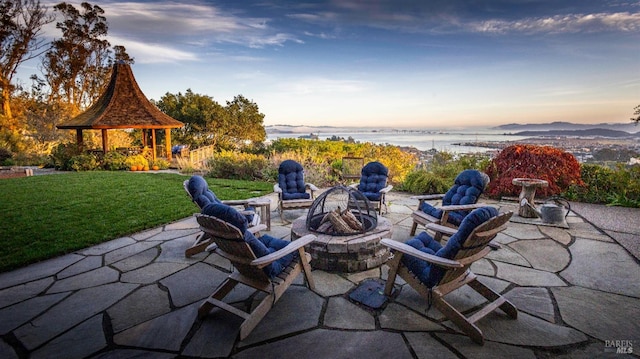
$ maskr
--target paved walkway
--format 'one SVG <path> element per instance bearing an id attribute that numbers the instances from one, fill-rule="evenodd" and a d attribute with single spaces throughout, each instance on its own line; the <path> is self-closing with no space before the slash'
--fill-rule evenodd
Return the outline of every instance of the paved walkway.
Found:
<path id="1" fill-rule="evenodd" d="M 387 266 L 360 273 L 348 274 L 313 271 L 317 291 L 310 291 L 299 278 L 245 341 L 237 341 L 239 321 L 234 317 L 216 311 L 203 320 L 196 320 L 197 306 L 229 272 L 230 264 L 217 255 L 204 253 L 189 259 L 184 257 L 184 251 L 194 240 L 199 232 L 195 220 L 190 218 L 0 275 L 0 358 L 125 358 L 142 357 L 165 358 L 184 357 L 209 358 L 221 357 L 248 358 L 541 358 L 578 358 L 625 357 L 615 353 L 617 347 L 631 349 L 637 358 L 640 347 L 640 263 L 614 238 L 623 234 L 627 242 L 638 244 L 639 210 L 622 211 L 605 223 L 627 223 L 617 228 L 599 228 L 593 225 L 607 216 L 611 207 L 577 208 L 568 218 L 569 229 L 514 222 L 497 239 L 504 246 L 472 266 L 484 283 L 501 292 L 517 306 L 520 312 L 517 320 L 508 319 L 498 311 L 478 322 L 488 340 L 482 348 L 461 333 L 434 308 L 429 309 L 414 290 L 398 282 L 399 294 L 379 311 L 368 310 L 349 301 L 347 294 L 366 278 L 386 278 Z M 394 223 L 393 239 L 407 240 L 411 223 L 410 214 L 415 203 L 405 195 L 393 192 L 389 195 L 390 212 L 384 216 Z M 466 310 L 478 306 L 480 298 L 464 288 L 450 295 L 450 300 Z M 232 291 L 231 302 L 250 303 L 254 295 L 244 287 Z M 289 237 L 289 230 L 274 212 L 271 235 Z M 493 203 L 502 210 L 515 210 L 515 203 Z M 285 215 L 291 220 L 304 212 L 288 211 Z"/>

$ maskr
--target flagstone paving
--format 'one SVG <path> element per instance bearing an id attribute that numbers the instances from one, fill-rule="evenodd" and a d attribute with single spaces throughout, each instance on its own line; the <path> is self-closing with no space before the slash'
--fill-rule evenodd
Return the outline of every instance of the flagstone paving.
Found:
<path id="1" fill-rule="evenodd" d="M 635 358 L 640 351 L 640 266 L 637 256 L 640 209 L 615 210 L 615 226 L 602 221 L 610 207 L 574 205 L 567 219 L 568 228 L 513 222 L 495 240 L 503 246 L 471 266 L 481 282 L 501 293 L 519 309 L 517 321 L 511 319 L 498 310 L 477 323 L 486 337 L 485 346 L 477 345 L 398 277 L 395 284 L 395 295 L 380 309 L 372 309 L 351 301 L 348 294 L 369 277 L 387 280 L 387 265 L 359 273 L 330 273 L 314 269 L 315 291 L 308 290 L 301 275 L 247 338 L 241 341 L 238 337 L 241 320 L 232 314 L 215 310 L 203 319 L 197 319 L 197 307 L 232 270 L 229 261 L 215 254 L 203 253 L 186 259 L 183 252 L 197 237 L 199 229 L 193 217 L 117 239 L 64 256 L 0 274 L 0 358 L 214 358 L 223 357 L 246 358 L 492 358 L 507 357 L 530 358 L 575 358 L 614 357 L 616 340 L 632 344 Z M 410 215 L 416 202 L 403 193 L 391 192 L 388 196 L 389 208 L 385 216 L 394 224 L 393 239 L 406 241 L 412 223 Z M 467 313 L 474 310 L 486 300 L 470 289 L 464 287 L 446 296 L 452 304 Z M 224 300 L 233 306 L 246 309 L 265 295 L 239 284 Z M 290 225 L 282 222 L 274 207 L 270 235 L 290 239 Z M 517 210 L 516 203 L 485 201 L 503 210 Z M 286 211 L 284 216 L 290 221 L 304 214 L 304 210 Z"/>

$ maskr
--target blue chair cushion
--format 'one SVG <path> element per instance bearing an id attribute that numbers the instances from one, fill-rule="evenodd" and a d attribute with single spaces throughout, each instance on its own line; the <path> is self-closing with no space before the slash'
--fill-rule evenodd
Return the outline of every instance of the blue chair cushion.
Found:
<path id="1" fill-rule="evenodd" d="M 210 203 L 221 203 L 221 202 L 212 191 L 208 188 L 208 184 L 202 176 L 194 175 L 188 181 L 187 189 L 194 201 L 202 210 L 205 206 Z"/>
<path id="2" fill-rule="evenodd" d="M 416 257 L 404 254 L 402 258 L 402 263 L 406 266 L 409 271 L 418 277 L 419 280 L 430 288 L 437 284 L 437 276 L 431 273 L 431 268 L 436 269 L 438 266 L 432 266 L 429 262 L 419 259 Z M 425 253 L 433 255 L 442 248 L 441 244 L 430 236 L 425 232 L 423 232 L 406 242 L 406 244 L 411 246 Z"/>
<path id="3" fill-rule="evenodd" d="M 208 184 L 203 177 L 198 175 L 195 175 L 190 178 L 188 182 L 187 189 L 196 204 L 202 209 L 211 203 L 223 204 L 212 191 L 208 188 Z M 252 222 L 254 215 L 252 214 L 247 214 L 246 217 L 248 222 Z M 251 207 L 248 207 L 247 210 L 251 210 L 255 212 L 255 209 Z"/>
<path id="4" fill-rule="evenodd" d="M 360 182 L 357 189 L 364 194 L 370 201 L 381 201 L 382 194 L 379 191 L 386 187 L 388 176 L 388 170 L 382 163 L 376 161 L 368 163 L 362 168 Z"/>
<path id="5" fill-rule="evenodd" d="M 281 239 L 266 235 L 256 238 L 250 231 L 244 231 L 244 239 L 249 245 L 256 256 L 257 257 L 262 257 L 285 247 L 289 244 L 289 242 Z M 296 257 L 296 252 L 287 255 L 271 263 L 263 268 L 264 273 L 271 278 L 275 277 L 283 271 Z"/>
<path id="6" fill-rule="evenodd" d="M 248 224 L 246 216 L 242 215 L 234 208 L 222 203 L 208 203 L 201 211 L 201 213 L 207 215 L 215 217 L 220 219 L 231 224 L 239 229 L 243 233 L 247 230 Z"/>
<path id="7" fill-rule="evenodd" d="M 303 199 L 310 199 L 310 194 L 306 192 L 304 177 L 304 172 L 302 166 L 298 163 L 292 160 L 285 160 L 280 165 L 278 171 L 278 183 L 283 192 L 282 197 L 283 200 Z"/>
<path id="8" fill-rule="evenodd" d="M 425 232 L 421 233 L 405 243 L 425 253 L 431 254 L 443 258 L 454 259 L 464 242 L 475 228 L 481 224 L 498 215 L 497 209 L 490 207 L 482 207 L 475 210 L 465 217 L 456 233 L 452 236 L 444 247 Z M 420 281 L 430 288 L 438 284 L 446 271 L 443 267 L 438 266 L 409 255 L 403 255 L 402 262 Z"/>
<path id="9" fill-rule="evenodd" d="M 482 174 L 476 170 L 463 170 L 456 178 L 452 187 L 445 194 L 442 201 L 442 206 L 451 205 L 457 205 L 476 204 L 484 189 L 485 184 Z M 448 222 L 458 227 L 469 211 L 449 211 Z M 425 202 L 420 209 L 425 213 L 437 218 L 442 218 L 443 211 Z"/>

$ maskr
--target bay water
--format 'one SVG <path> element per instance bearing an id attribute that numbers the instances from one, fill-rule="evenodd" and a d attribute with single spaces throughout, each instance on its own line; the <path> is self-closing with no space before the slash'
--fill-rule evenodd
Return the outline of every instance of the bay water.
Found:
<path id="1" fill-rule="evenodd" d="M 528 137 L 508 134 L 503 131 L 491 130 L 465 131 L 466 130 L 446 131 L 422 130 L 378 130 L 374 131 L 368 130 L 353 130 L 345 131 L 338 130 L 334 131 L 314 132 L 321 141 L 333 136 L 345 138 L 351 138 L 360 143 L 369 142 L 377 144 L 385 144 L 414 147 L 422 151 L 433 149 L 454 153 L 474 153 L 491 151 L 495 148 L 474 146 L 473 143 L 479 143 L 521 140 Z M 281 138 L 296 138 L 311 135 L 302 133 L 267 133 L 267 141 Z"/>

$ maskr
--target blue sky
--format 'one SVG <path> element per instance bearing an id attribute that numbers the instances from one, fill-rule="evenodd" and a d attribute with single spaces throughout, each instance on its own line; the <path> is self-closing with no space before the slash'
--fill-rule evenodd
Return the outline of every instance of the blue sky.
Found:
<path id="1" fill-rule="evenodd" d="M 158 99 L 166 93 L 184 92 L 188 89 L 210 96 L 222 104 L 240 94 L 256 102 L 265 117 L 265 124 L 445 128 L 559 121 L 582 123 L 627 122 L 640 102 L 640 1 L 596 0 L 444 0 L 414 1 L 398 0 L 272 1 L 268 0 L 188 1 L 92 1 L 102 7 L 109 23 L 109 40 L 112 45 L 123 45 L 136 62 L 132 68 L 140 87 L 149 98 Z"/>

